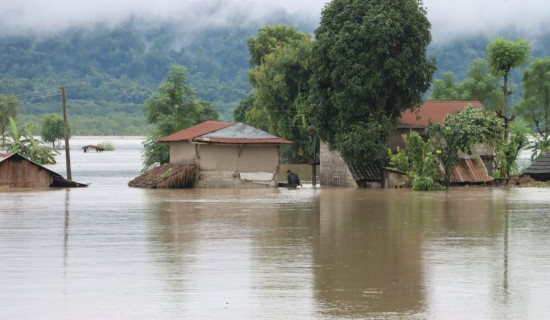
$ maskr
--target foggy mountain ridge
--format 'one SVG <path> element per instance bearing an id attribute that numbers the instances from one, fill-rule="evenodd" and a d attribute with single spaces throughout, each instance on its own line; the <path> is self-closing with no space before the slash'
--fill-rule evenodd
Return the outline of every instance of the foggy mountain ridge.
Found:
<path id="1" fill-rule="evenodd" d="M 72 114 L 92 117 L 113 112 L 143 117 L 142 108 L 143 102 L 158 86 L 172 65 L 180 64 L 188 69 L 188 83 L 195 88 L 198 98 L 211 102 L 220 113 L 223 120 L 232 120 L 232 111 L 240 100 L 247 96 L 251 90 L 247 77 L 247 71 L 250 67 L 246 37 L 257 36 L 257 31 L 264 26 L 281 23 L 293 25 L 299 30 L 312 34 L 318 23 L 317 19 L 296 13 L 291 14 L 279 8 L 270 12 L 269 19 L 260 16 L 247 16 L 246 11 L 239 11 L 224 15 L 224 20 L 217 23 L 208 23 L 209 19 L 190 27 L 195 20 L 174 19 L 154 21 L 137 15 L 122 21 L 108 23 L 95 21 L 78 24 L 52 33 L 25 33 L 13 34 L 0 32 L 0 94 L 17 94 L 21 101 L 20 114 L 38 115 L 55 111 L 58 107 L 57 97 L 44 99 L 44 92 L 65 84 L 73 106 Z M 486 58 L 486 46 L 491 39 L 501 35 L 513 40 L 520 37 L 530 41 L 532 45 L 532 57 L 550 56 L 550 33 L 540 29 L 533 34 L 511 27 L 487 34 L 483 31 L 476 35 L 450 36 L 443 41 L 434 41 L 428 49 L 428 54 L 436 58 L 438 69 L 434 79 L 440 78 L 444 71 L 454 71 L 457 81 L 463 80 L 469 65 L 475 58 Z M 202 8 L 201 13 L 209 17 L 217 17 L 220 7 Z M 515 98 L 519 98 L 519 71 L 513 78 Z"/>

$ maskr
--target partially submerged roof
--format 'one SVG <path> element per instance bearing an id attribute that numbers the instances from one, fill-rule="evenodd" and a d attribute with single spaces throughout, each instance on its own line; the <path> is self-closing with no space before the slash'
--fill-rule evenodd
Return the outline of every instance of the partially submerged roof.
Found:
<path id="1" fill-rule="evenodd" d="M 27 161 L 32 164 L 38 167 L 42 170 L 45 170 L 53 179 L 52 183 L 49 187 L 87 187 L 87 184 L 80 183 L 70 180 L 64 178 L 59 174 L 17 153 L 9 154 L 11 153 L 0 153 L 0 163 L 11 160 L 18 161 L 23 161 L 21 160 Z"/>
<path id="2" fill-rule="evenodd" d="M 158 142 L 169 142 L 184 141 L 210 143 L 231 144 L 292 144 L 292 141 L 287 140 L 268 133 L 262 130 L 250 126 L 243 123 L 228 123 L 213 121 L 207 121 L 165 137 L 159 138 Z"/>
<path id="3" fill-rule="evenodd" d="M 548 153 L 543 156 L 539 158 L 528 167 L 524 172 L 526 174 L 538 180 L 543 180 L 545 181 L 550 179 L 550 153 Z"/>
<path id="4" fill-rule="evenodd" d="M 449 114 L 455 115 L 469 105 L 473 107 L 485 110 L 485 108 L 480 101 L 425 101 L 419 106 L 412 110 L 407 110 L 403 112 L 401 116 L 400 127 L 405 128 L 424 128 L 428 126 L 430 122 L 435 123 L 443 123 L 445 117 Z"/>
<path id="5" fill-rule="evenodd" d="M 480 158 L 474 158 L 462 156 L 459 159 L 459 163 L 453 170 L 451 176 L 451 181 L 455 183 L 478 183 L 489 182 L 493 180 L 489 175 L 483 162 Z M 440 166 L 440 171 L 442 175 L 444 171 Z"/>
<path id="6" fill-rule="evenodd" d="M 373 163 L 369 162 L 370 163 L 359 164 L 355 164 L 347 165 L 353 178 L 356 182 L 367 181 L 382 181 L 382 172 L 381 168 L 377 166 Z"/>

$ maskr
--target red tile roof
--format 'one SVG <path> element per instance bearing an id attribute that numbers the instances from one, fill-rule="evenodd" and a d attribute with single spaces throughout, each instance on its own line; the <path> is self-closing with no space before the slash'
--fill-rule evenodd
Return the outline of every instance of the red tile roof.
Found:
<path id="1" fill-rule="evenodd" d="M 422 128 L 428 126 L 430 121 L 434 123 L 442 123 L 447 115 L 448 114 L 456 114 L 463 109 L 469 104 L 476 108 L 479 108 L 485 110 L 484 106 L 478 101 L 426 101 L 421 104 L 420 107 L 413 110 L 406 110 L 402 115 L 400 123 L 400 127 L 411 128 Z"/>
<path id="2" fill-rule="evenodd" d="M 196 137 L 209 133 L 234 125 L 236 123 L 229 123 L 214 121 L 206 121 L 201 123 L 168 136 L 163 137 L 158 139 L 159 142 L 170 142 L 190 140 Z"/>
<path id="3" fill-rule="evenodd" d="M 291 144 L 294 142 L 278 137 L 274 136 L 263 131 L 240 123 L 228 123 L 213 121 L 207 121 L 194 126 L 165 137 L 159 138 L 159 142 L 191 141 L 209 143 L 232 144 Z M 251 129 L 255 135 L 240 137 L 234 135 L 235 131 L 227 132 L 227 137 L 219 136 L 217 132 L 228 127 L 232 127 L 236 130 L 243 127 Z M 210 134 L 216 132 L 214 137 Z"/>

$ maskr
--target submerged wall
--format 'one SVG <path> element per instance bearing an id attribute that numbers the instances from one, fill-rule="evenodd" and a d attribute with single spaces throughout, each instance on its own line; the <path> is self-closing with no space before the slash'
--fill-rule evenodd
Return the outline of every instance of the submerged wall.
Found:
<path id="1" fill-rule="evenodd" d="M 327 143 L 321 142 L 320 145 L 320 175 L 321 185 L 344 187 L 353 187 L 357 188 L 358 186 L 353 177 L 348 167 L 343 159 L 337 151 L 330 151 Z"/>
<path id="2" fill-rule="evenodd" d="M 45 170 L 27 160 L 17 158 L 13 159 L 10 159 L 0 162 L 0 188 L 48 188 L 52 183 L 53 179 L 49 173 Z"/>
<path id="3" fill-rule="evenodd" d="M 197 164 L 197 173 L 195 186 L 201 188 L 222 188 L 245 187 L 274 187 L 278 186 L 279 162 L 279 145 L 240 145 L 218 144 L 192 144 L 188 142 L 177 142 L 170 145 L 170 163 L 175 164 Z"/>

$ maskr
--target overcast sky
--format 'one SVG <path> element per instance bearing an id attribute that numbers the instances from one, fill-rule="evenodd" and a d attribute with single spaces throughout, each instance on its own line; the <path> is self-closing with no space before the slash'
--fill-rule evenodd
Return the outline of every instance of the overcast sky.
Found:
<path id="1" fill-rule="evenodd" d="M 238 13 L 247 12 L 250 19 L 262 19 L 272 8 L 281 7 L 298 14 L 306 14 L 318 19 L 321 11 L 328 0 L 152 0 L 22 0 L 0 0 L 0 34 L 9 34 L 25 32 L 38 32 L 57 31 L 76 24 L 106 21 L 114 24 L 132 15 L 143 17 L 156 21 L 167 19 L 179 19 L 183 17 L 192 25 L 198 26 L 215 24 L 222 25 Z M 485 33 L 508 26 L 512 24 L 522 32 L 539 32 L 550 16 L 550 1 L 546 0 L 424 0 L 432 26 L 432 33 L 435 41 L 442 41 L 457 33 Z M 216 15 L 211 13 L 217 11 Z"/>

